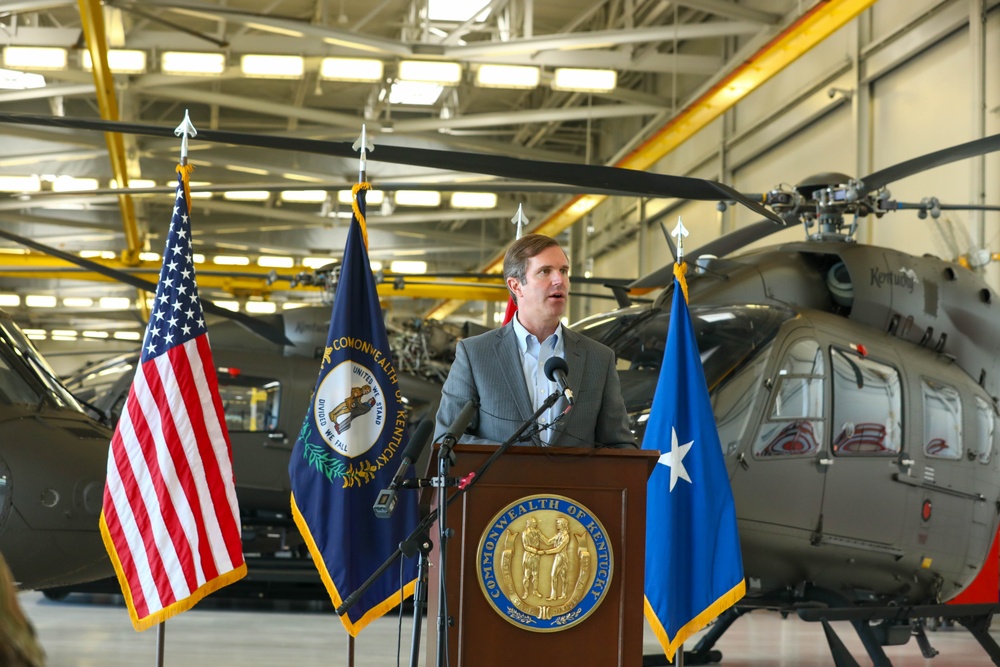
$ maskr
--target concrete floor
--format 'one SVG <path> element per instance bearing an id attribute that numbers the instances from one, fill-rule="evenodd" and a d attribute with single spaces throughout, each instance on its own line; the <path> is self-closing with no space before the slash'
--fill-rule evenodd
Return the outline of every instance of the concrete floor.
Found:
<path id="1" fill-rule="evenodd" d="M 274 602 L 215 600 L 210 597 L 191 610 L 168 621 L 165 628 L 165 667 L 251 667 L 294 664 L 299 667 L 347 665 L 347 634 L 328 604 L 304 602 Z M 50 667 L 112 667 L 156 664 L 156 629 L 135 633 L 119 595 L 74 594 L 57 603 L 36 592 L 26 592 L 19 595 L 21 605 L 36 627 Z M 819 667 L 833 664 L 821 626 L 791 617 L 784 619 L 774 612 L 758 611 L 739 619 L 717 646 L 723 653 L 723 667 Z M 915 641 L 885 650 L 895 667 L 969 667 L 992 664 L 975 640 L 962 628 L 929 632 L 930 642 L 941 654 L 931 661 L 922 658 Z M 409 665 L 412 616 L 403 616 L 400 642 L 399 616 L 391 615 L 378 620 L 362 632 L 355 642 L 355 667 L 387 667 L 397 664 L 398 645 L 401 665 Z M 871 664 L 848 623 L 834 623 L 834 627 L 861 666 Z M 644 652 L 651 655 L 660 649 L 647 627 Z M 578 655 L 566 664 L 589 667 Z M 516 663 L 531 664 L 512 649 Z"/>

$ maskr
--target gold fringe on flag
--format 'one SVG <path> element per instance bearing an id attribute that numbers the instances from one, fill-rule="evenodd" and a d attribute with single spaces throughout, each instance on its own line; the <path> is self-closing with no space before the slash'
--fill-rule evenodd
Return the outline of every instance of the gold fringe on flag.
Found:
<path id="1" fill-rule="evenodd" d="M 371 190 L 371 184 L 367 182 L 356 183 L 352 188 L 352 197 L 351 201 L 353 214 L 359 223 L 366 250 L 368 249 L 368 239 L 366 221 L 364 216 L 360 210 L 357 201 L 357 195 L 360 190 Z"/>
<path id="2" fill-rule="evenodd" d="M 189 215 L 191 214 L 190 174 L 194 169 L 194 165 L 190 164 L 178 164 L 175 170 L 177 173 L 181 174 L 187 207 Z"/>
<path id="3" fill-rule="evenodd" d="M 687 266 L 686 262 L 682 262 L 679 264 L 675 263 L 674 270 L 674 276 L 679 282 L 685 299 L 685 303 L 689 303 L 688 292 L 688 287 L 685 278 Z"/>

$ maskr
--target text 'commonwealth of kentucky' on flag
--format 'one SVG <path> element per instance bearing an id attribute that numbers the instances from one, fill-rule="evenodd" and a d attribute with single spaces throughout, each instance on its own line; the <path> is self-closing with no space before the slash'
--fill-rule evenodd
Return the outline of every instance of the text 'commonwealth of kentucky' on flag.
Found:
<path id="1" fill-rule="evenodd" d="M 671 661 L 676 651 L 690 637 L 745 595 L 745 586 L 734 501 L 705 380 L 700 354 L 689 312 L 682 264 L 675 268 L 674 294 L 664 357 L 642 447 L 659 451 L 661 456 L 648 482 L 644 614 Z"/>
<path id="2" fill-rule="evenodd" d="M 235 489 L 230 443 L 192 261 L 188 179 L 191 167 L 179 167 L 178 187 L 159 280 L 135 376 L 111 442 L 100 526 L 105 545 L 115 568 L 134 628 L 144 630 L 188 609 L 210 593 L 245 576 L 246 571 L 241 542 L 241 524 Z"/>
<path id="3" fill-rule="evenodd" d="M 396 549 L 418 522 L 416 494 L 403 492 L 390 518 L 376 518 L 372 509 L 380 491 L 389 486 L 407 440 L 407 419 L 367 251 L 364 192 L 368 183 L 354 186 L 354 209 L 335 295 L 329 334 L 311 404 L 291 456 L 289 468 L 292 492 L 292 513 L 335 607 L 360 587 Z M 412 595 L 416 580 L 416 565 L 413 559 L 404 559 L 402 580 L 398 568 L 388 568 L 340 619 L 351 636 L 356 636 L 366 626 L 399 603 L 399 590 L 406 596 Z"/>

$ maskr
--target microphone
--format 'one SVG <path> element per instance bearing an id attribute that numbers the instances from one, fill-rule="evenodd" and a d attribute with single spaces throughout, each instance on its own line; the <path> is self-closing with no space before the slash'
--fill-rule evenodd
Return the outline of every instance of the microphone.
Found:
<path id="1" fill-rule="evenodd" d="M 567 376 L 569 371 L 568 365 L 565 359 L 561 357 L 550 357 L 545 363 L 544 368 L 545 376 L 551 381 L 556 382 L 570 405 L 574 405 L 574 398 L 572 390 L 569 388 Z"/>
<path id="2" fill-rule="evenodd" d="M 449 429 L 442 438 L 442 447 L 450 447 L 454 446 L 466 430 L 478 411 L 478 403 L 473 399 L 469 399 Z"/>
<path id="3" fill-rule="evenodd" d="M 403 485 L 405 473 L 416 460 L 426 445 L 432 433 L 434 425 L 430 419 L 424 419 L 418 425 L 407 446 L 403 451 L 399 467 L 388 487 L 379 493 L 373 507 L 373 511 L 378 518 L 390 518 L 397 502 L 396 489 Z"/>

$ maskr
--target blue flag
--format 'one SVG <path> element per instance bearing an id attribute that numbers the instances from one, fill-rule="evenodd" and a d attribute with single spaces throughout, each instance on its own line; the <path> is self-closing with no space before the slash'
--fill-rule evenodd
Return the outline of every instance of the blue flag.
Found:
<path id="1" fill-rule="evenodd" d="M 389 486 L 406 443 L 406 416 L 367 252 L 364 193 L 367 183 L 354 186 L 356 199 L 334 301 L 331 323 L 316 388 L 289 463 L 292 513 L 335 607 L 361 586 L 396 549 L 418 522 L 416 493 L 400 492 L 395 512 L 387 519 L 374 517 L 373 506 L 380 491 Z M 399 567 L 389 567 L 341 619 L 351 637 L 399 603 L 401 588 L 405 597 L 414 593 L 417 566 L 413 559 L 404 559 L 402 581 Z"/>
<path id="2" fill-rule="evenodd" d="M 686 299 L 683 265 L 675 268 L 674 294 L 666 346 L 642 449 L 658 450 L 661 455 L 648 483 L 644 615 L 671 661 L 676 651 L 690 637 L 745 595 L 745 586 L 734 502 Z"/>

